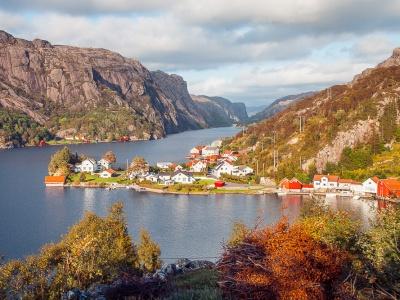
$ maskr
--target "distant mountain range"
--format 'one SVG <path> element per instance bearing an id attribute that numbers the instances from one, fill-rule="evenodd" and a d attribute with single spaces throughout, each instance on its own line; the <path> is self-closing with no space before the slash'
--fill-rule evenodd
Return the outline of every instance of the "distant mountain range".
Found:
<path id="1" fill-rule="evenodd" d="M 260 112 L 265 109 L 268 105 L 264 104 L 266 105 L 249 106 L 246 106 L 246 109 L 249 117 L 253 116 L 254 115 L 259 112 Z"/>
<path id="2" fill-rule="evenodd" d="M 244 104 L 234 103 L 222 98 L 201 96 L 202 100 L 195 96 L 195 100 L 189 95 L 186 82 L 179 75 L 170 75 L 161 71 L 150 72 L 137 60 L 126 58 L 117 53 L 105 49 L 83 48 L 60 45 L 53 45 L 47 41 L 36 39 L 32 41 L 16 38 L 4 31 L 0 31 L 0 147 L 10 147 L 36 143 L 43 138 L 69 138 L 76 136 L 91 140 L 111 140 L 127 136 L 131 139 L 157 139 L 168 134 L 186 130 L 219 126 L 227 126 L 247 120 L 247 113 Z"/>
<path id="3" fill-rule="evenodd" d="M 298 94 L 286 96 L 281 98 L 277 99 L 260 111 L 249 117 L 248 122 L 249 123 L 259 122 L 260 121 L 271 117 L 287 108 L 290 105 L 300 100 L 305 98 L 306 97 L 311 96 L 316 92 L 306 92 Z"/>

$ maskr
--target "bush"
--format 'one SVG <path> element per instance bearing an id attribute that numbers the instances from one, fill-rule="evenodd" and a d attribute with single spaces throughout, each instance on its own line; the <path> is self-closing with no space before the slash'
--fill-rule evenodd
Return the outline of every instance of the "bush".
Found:
<path id="1" fill-rule="evenodd" d="M 220 273 L 220 285 L 227 296 L 250 299 L 323 299 L 331 297 L 338 291 L 339 287 L 336 282 L 342 275 L 343 268 L 349 262 L 347 253 L 335 247 L 330 247 L 310 236 L 302 224 L 296 224 L 290 227 L 286 219 L 282 219 L 277 225 L 255 231 L 242 242 L 234 246 L 227 246 L 217 267 Z"/>
<path id="2" fill-rule="evenodd" d="M 249 228 L 243 222 L 239 221 L 235 222 L 234 222 L 232 230 L 229 238 L 227 244 L 229 246 L 235 246 L 241 243 L 250 233 L 251 232 Z"/>
<path id="3" fill-rule="evenodd" d="M 371 228 L 360 241 L 359 245 L 362 250 L 363 259 L 365 266 L 364 274 L 377 291 L 384 295 L 389 296 L 396 300 L 400 295 L 400 208 L 388 208 L 378 213 L 376 220 L 373 223 Z"/>
<path id="4" fill-rule="evenodd" d="M 81 221 L 72 227 L 59 243 L 44 246 L 38 255 L 28 257 L 23 260 L 9 262 L 0 267 L 0 298 L 5 298 L 5 295 L 12 295 L 17 298 L 42 299 L 60 299 L 61 294 L 69 289 L 76 288 L 84 289 L 95 283 L 111 282 L 123 273 L 138 274 L 138 259 L 135 247 L 128 233 L 122 210 L 122 204 L 118 203 L 111 207 L 108 216 L 102 218 L 88 212 Z"/>

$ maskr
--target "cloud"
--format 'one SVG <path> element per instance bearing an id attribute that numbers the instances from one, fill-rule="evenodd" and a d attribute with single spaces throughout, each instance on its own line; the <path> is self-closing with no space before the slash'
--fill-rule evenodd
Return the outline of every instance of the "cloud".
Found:
<path id="1" fill-rule="evenodd" d="M 180 73 L 187 79 L 190 88 L 194 93 L 227 96 L 237 100 L 258 101 L 283 96 L 288 93 L 305 91 L 348 80 L 363 67 L 375 65 L 390 54 L 396 43 L 400 43 L 400 2 L 396 0 L 278 0 L 201 0 L 150 0 L 144 1 L 122 0 L 109 1 L 103 0 L 18 0 L 10 1 L 0 0 L 0 26 L 15 35 L 28 39 L 39 38 L 46 39 L 55 44 L 70 44 L 78 46 L 106 48 L 120 53 L 125 56 L 137 58 L 148 68 Z"/>
<path id="2" fill-rule="evenodd" d="M 318 63 L 310 60 L 300 61 L 294 64 L 288 64 L 273 68 L 267 67 L 256 67 L 250 66 L 238 68 L 233 76 L 223 78 L 211 75 L 205 80 L 196 82 L 190 86 L 190 92 L 194 94 L 220 95 L 223 94 L 234 100 L 255 104 L 263 104 L 271 102 L 275 99 L 285 95 L 294 94 L 308 91 L 317 90 L 336 84 L 346 83 L 352 79 L 354 75 L 360 72 L 370 65 L 363 63 L 357 63 L 355 64 L 345 58 L 344 60 L 327 63 Z"/>
<path id="3" fill-rule="evenodd" d="M 12 11 L 20 11 L 53 12 L 86 15 L 90 15 L 100 13 L 112 14 L 113 13 L 133 13 L 151 11 L 159 11 L 167 8 L 176 1 L 170 0 L 148 0 L 144 1 L 136 0 L 83 0 L 67 0 L 69 1 L 61 0 L 17 0 L 9 1 L 5 0 L 0 3 L 1 7 L 4 9 Z"/>

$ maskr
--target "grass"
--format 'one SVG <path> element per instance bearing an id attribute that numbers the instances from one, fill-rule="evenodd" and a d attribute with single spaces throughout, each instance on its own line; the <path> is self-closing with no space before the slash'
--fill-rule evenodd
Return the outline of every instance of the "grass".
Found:
<path id="1" fill-rule="evenodd" d="M 169 282 L 168 291 L 168 295 L 161 299 L 172 300 L 201 299 L 210 300 L 219 299 L 223 299 L 222 294 L 217 284 L 218 274 L 216 270 L 210 269 L 203 269 L 201 270 L 193 271 L 185 274 L 179 275 L 175 277 Z"/>
<path id="2" fill-rule="evenodd" d="M 132 182 L 128 179 L 124 178 L 121 177 L 124 172 L 120 171 L 117 171 L 115 176 L 110 178 L 103 178 L 99 177 L 99 174 L 91 174 L 85 173 L 85 181 L 82 182 L 86 183 L 100 184 L 103 183 L 113 183 L 128 184 Z M 73 183 L 80 177 L 80 173 L 73 173 L 68 176 L 69 181 Z"/>

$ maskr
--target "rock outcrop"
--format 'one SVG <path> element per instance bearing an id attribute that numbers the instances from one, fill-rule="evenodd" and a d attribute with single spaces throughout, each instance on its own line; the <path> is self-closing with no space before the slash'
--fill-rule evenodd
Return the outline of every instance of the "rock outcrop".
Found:
<path id="1" fill-rule="evenodd" d="M 105 49 L 83 48 L 60 45 L 53 45 L 47 41 L 36 39 L 32 41 L 16 38 L 4 31 L 0 31 L 0 109 L 9 108 L 25 113 L 38 123 L 57 131 L 79 127 L 83 136 L 90 131 L 92 135 L 104 128 L 104 124 L 80 126 L 86 114 L 102 110 L 101 118 L 108 114 L 116 114 L 121 111 L 125 113 L 123 122 L 114 125 L 125 135 L 139 137 L 158 138 L 170 133 L 214 126 L 205 117 L 190 96 L 188 92 L 186 83 L 179 75 L 169 75 L 161 71 L 150 72 L 137 60 L 126 58 L 117 53 Z M 79 122 L 60 122 L 60 118 L 79 118 Z M 103 132 L 95 139 L 102 139 L 110 132 Z"/>

